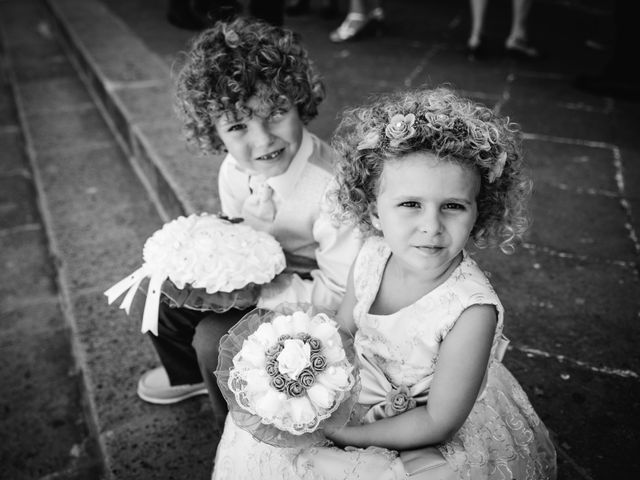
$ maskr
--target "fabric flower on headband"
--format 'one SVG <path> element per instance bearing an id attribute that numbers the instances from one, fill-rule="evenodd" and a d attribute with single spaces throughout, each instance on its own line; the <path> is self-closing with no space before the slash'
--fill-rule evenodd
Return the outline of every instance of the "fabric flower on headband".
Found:
<path id="1" fill-rule="evenodd" d="M 358 150 L 373 149 L 377 147 L 379 143 L 380 139 L 380 135 L 375 131 L 369 131 L 365 136 L 361 142 L 357 145 L 356 149 Z"/>
<path id="2" fill-rule="evenodd" d="M 428 112 L 424 114 L 424 118 L 430 130 L 441 132 L 446 128 L 450 121 L 448 116 L 444 114 L 439 113 Z"/>
<path id="3" fill-rule="evenodd" d="M 385 135 L 390 140 L 390 144 L 392 147 L 396 147 L 401 143 L 413 137 L 416 131 L 414 127 L 415 119 L 415 115 L 410 113 L 406 115 L 397 114 L 392 117 L 385 129 Z"/>
<path id="4" fill-rule="evenodd" d="M 488 178 L 489 183 L 492 183 L 498 178 L 502 175 L 503 171 L 506 161 L 507 157 L 507 153 L 503 151 L 498 157 L 495 164 L 490 168 Z"/>

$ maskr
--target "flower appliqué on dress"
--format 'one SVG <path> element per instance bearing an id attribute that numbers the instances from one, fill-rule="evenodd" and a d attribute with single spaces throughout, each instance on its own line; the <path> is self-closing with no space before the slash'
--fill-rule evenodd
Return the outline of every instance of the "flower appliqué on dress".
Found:
<path id="1" fill-rule="evenodd" d="M 407 386 L 402 385 L 402 386 L 393 389 L 386 395 L 385 410 L 385 414 L 389 417 L 394 416 L 416 407 L 416 400 L 411 395 Z"/>
<path id="2" fill-rule="evenodd" d="M 414 127 L 415 119 L 415 115 L 410 113 L 406 115 L 397 114 L 392 117 L 385 129 L 385 135 L 390 140 L 389 144 L 393 147 L 397 147 L 401 143 L 411 138 L 415 135 L 416 131 Z"/>

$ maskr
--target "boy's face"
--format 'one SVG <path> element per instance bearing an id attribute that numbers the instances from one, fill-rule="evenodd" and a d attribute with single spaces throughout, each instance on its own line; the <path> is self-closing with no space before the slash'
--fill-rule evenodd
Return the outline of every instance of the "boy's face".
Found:
<path id="1" fill-rule="evenodd" d="M 251 97 L 246 105 L 252 111 L 250 116 L 234 119 L 226 115 L 221 116 L 216 122 L 216 129 L 218 134 L 228 151 L 237 161 L 242 168 L 251 173 L 270 177 L 279 175 L 285 172 L 299 149 L 302 139 L 303 125 L 295 106 L 291 106 L 288 110 L 284 109 L 268 111 L 262 102 L 256 97 Z"/>

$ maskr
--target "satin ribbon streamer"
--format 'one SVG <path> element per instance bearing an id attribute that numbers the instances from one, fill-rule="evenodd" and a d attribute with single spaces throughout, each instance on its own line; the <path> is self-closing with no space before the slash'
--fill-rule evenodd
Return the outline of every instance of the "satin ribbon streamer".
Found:
<path id="1" fill-rule="evenodd" d="M 115 300 L 126 292 L 126 294 L 120 306 L 128 315 L 134 297 L 138 289 L 140 284 L 145 278 L 150 277 L 144 309 L 142 325 L 141 329 L 142 333 L 149 331 L 158 336 L 158 316 L 162 282 L 169 276 L 164 272 L 153 272 L 145 265 L 144 265 L 127 277 L 123 279 L 104 292 L 108 299 L 108 304 L 112 304 Z"/>

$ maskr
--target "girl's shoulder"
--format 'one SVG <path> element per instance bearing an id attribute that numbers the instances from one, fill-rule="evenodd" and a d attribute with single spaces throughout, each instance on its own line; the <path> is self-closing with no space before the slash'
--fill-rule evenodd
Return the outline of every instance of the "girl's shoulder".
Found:
<path id="1" fill-rule="evenodd" d="M 497 318 L 496 330 L 494 336 L 494 344 L 492 348 L 494 353 L 499 346 L 504 324 L 504 308 L 488 277 L 473 258 L 465 250 L 463 260 L 446 283 L 446 287 L 441 293 L 440 300 L 446 303 L 448 315 L 444 322 L 445 326 L 441 332 L 442 340 L 453 327 L 460 316 L 466 309 L 474 305 L 490 305 L 495 307 Z"/>
<path id="2" fill-rule="evenodd" d="M 447 282 L 449 289 L 455 291 L 457 295 L 465 304 L 484 303 L 499 304 L 499 299 L 492 285 L 484 271 L 480 268 L 476 261 L 464 250 L 462 261 L 452 274 L 449 282 Z M 485 299 L 485 302 L 478 302 L 477 299 Z"/>
<path id="3" fill-rule="evenodd" d="M 368 236 L 363 242 L 363 244 L 356 260 L 356 269 L 359 266 L 366 266 L 372 264 L 371 260 L 376 259 L 382 263 L 386 263 L 387 258 L 390 254 L 390 250 L 387 244 L 381 236 Z"/>
<path id="4" fill-rule="evenodd" d="M 357 295 L 370 284 L 375 287 L 379 282 L 380 277 L 390 254 L 390 250 L 383 238 L 378 236 L 369 236 L 364 241 L 354 263 L 354 282 Z"/>

